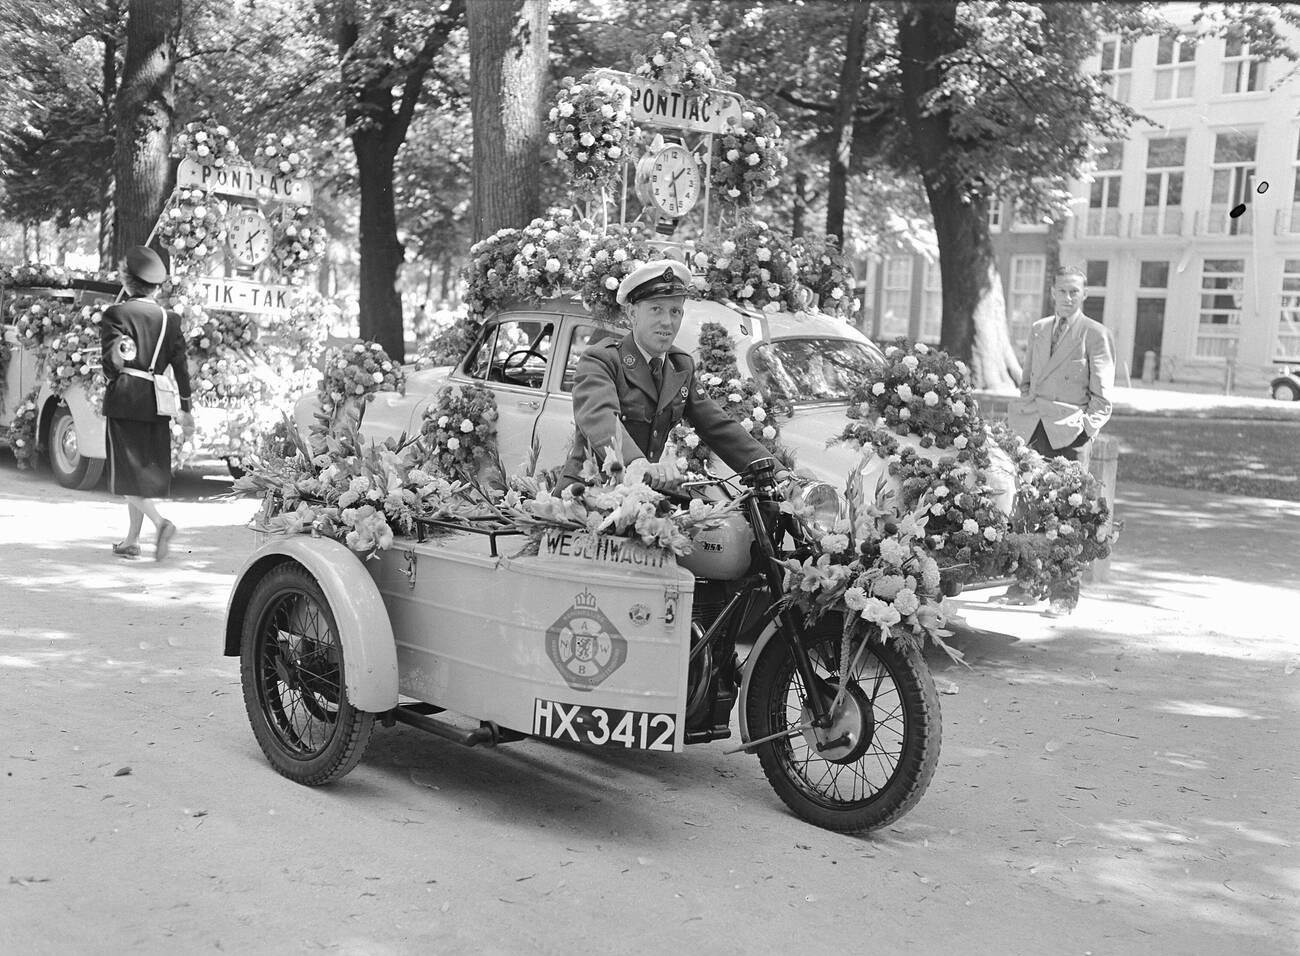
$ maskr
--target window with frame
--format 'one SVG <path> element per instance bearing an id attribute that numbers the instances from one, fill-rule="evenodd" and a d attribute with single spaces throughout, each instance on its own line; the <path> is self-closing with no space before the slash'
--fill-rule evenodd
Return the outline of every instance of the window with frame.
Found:
<path id="1" fill-rule="evenodd" d="M 1252 232 L 1250 202 L 1256 172 L 1255 161 L 1257 133 L 1233 129 L 1216 134 L 1213 164 L 1211 204 L 1208 216 L 1207 231 L 1211 233 L 1234 235 L 1247 235 Z M 1246 213 L 1234 218 L 1229 213 L 1236 205 L 1246 203 Z"/>
<path id="2" fill-rule="evenodd" d="M 1244 259 L 1208 259 L 1203 262 L 1199 313 L 1194 353 L 1197 358 L 1224 359 L 1235 355 L 1239 336 L 1244 294 Z"/>
<path id="3" fill-rule="evenodd" d="M 1225 42 L 1225 54 L 1222 67 L 1222 78 L 1221 93 L 1228 95 L 1259 91 L 1263 89 L 1264 59 L 1251 55 L 1249 44 L 1238 37 L 1228 37 Z"/>
<path id="4" fill-rule="evenodd" d="M 883 270 L 882 299 L 879 337 L 884 341 L 909 334 L 913 261 L 911 256 L 888 256 Z"/>
<path id="5" fill-rule="evenodd" d="M 921 341 L 932 344 L 937 344 L 941 336 L 942 308 L 942 296 L 940 263 L 936 261 L 926 261 L 924 265 L 920 327 L 918 337 Z"/>
<path id="6" fill-rule="evenodd" d="M 1120 206 L 1121 171 L 1123 156 L 1123 142 L 1116 141 L 1106 144 L 1096 160 L 1096 170 L 1093 174 L 1089 196 L 1089 205 L 1086 223 L 1086 234 L 1090 236 L 1118 236 L 1120 232 Z"/>
<path id="7" fill-rule="evenodd" d="M 554 334 L 554 323 L 534 318 L 530 319 L 508 319 L 485 327 L 481 338 L 467 356 L 463 367 L 465 374 L 481 381 L 516 385 L 534 389 L 542 389 Z"/>
<path id="8" fill-rule="evenodd" d="M 988 208 L 988 226 L 991 233 L 997 233 L 1001 231 L 1003 220 L 1003 202 L 999 199 L 995 199 L 990 200 Z"/>
<path id="9" fill-rule="evenodd" d="M 1290 363 L 1300 362 L 1300 259 L 1289 259 L 1284 262 L 1277 333 L 1274 349 L 1274 361 Z"/>
<path id="10" fill-rule="evenodd" d="M 1017 255 L 1010 258 L 1008 301 L 1009 332 L 1012 343 L 1018 349 L 1023 349 L 1028 342 L 1029 332 L 1033 323 L 1044 316 L 1044 305 L 1046 274 L 1046 257 L 1041 255 Z"/>
<path id="11" fill-rule="evenodd" d="M 1107 294 L 1109 264 L 1108 260 L 1087 260 L 1085 265 L 1086 283 L 1088 295 L 1084 305 L 1084 313 L 1098 322 L 1105 323 L 1105 305 Z"/>
<path id="12" fill-rule="evenodd" d="M 1131 93 L 1131 85 L 1133 42 L 1116 38 L 1111 38 L 1102 41 L 1099 73 L 1106 91 L 1116 100 L 1127 103 Z"/>
<path id="13" fill-rule="evenodd" d="M 1163 100 L 1191 98 L 1194 91 L 1195 61 L 1196 43 L 1194 38 L 1170 34 L 1166 34 L 1159 39 L 1156 59 L 1154 100 Z"/>
<path id="14" fill-rule="evenodd" d="M 1149 139 L 1141 229 L 1144 235 L 1179 235 L 1182 229 L 1182 198 L 1187 137 L 1183 136 Z"/>

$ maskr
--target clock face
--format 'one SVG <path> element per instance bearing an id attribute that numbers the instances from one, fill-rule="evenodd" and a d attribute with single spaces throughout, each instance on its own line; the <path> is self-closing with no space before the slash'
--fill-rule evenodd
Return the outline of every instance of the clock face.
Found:
<path id="1" fill-rule="evenodd" d="M 245 266 L 252 267 L 261 264 L 269 255 L 272 242 L 271 227 L 267 220 L 257 211 L 246 209 L 237 213 L 228 223 L 227 231 L 230 250 L 235 260 Z"/>
<path id="2" fill-rule="evenodd" d="M 645 158 L 642 174 L 646 199 L 669 217 L 678 218 L 694 207 L 701 197 L 701 179 L 699 167 L 692 153 L 681 145 L 671 144 Z"/>

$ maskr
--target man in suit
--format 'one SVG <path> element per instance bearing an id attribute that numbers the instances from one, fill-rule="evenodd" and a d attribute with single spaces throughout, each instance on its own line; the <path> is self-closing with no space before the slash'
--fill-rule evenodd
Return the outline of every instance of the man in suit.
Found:
<path id="1" fill-rule="evenodd" d="M 1011 403 L 1007 424 L 1035 450 L 1048 457 L 1059 456 L 1072 461 L 1087 460 L 1088 447 L 1111 416 L 1111 391 L 1114 386 L 1114 343 L 1108 328 L 1082 314 L 1082 306 L 1087 297 L 1086 274 L 1076 266 L 1063 266 L 1057 270 L 1052 291 L 1055 313 L 1032 324 L 1020 386 L 1021 399 Z M 1015 584 L 995 601 L 1006 604 L 1025 605 L 1035 603 L 1032 596 Z M 1068 613 L 1069 607 L 1054 598 L 1048 613 L 1057 616 Z"/>
<path id="2" fill-rule="evenodd" d="M 663 259 L 650 262 L 624 277 L 615 296 L 632 328 L 625 336 L 607 338 L 588 348 L 577 365 L 573 395 L 575 438 L 558 487 L 562 489 L 577 481 L 589 452 L 601 464 L 611 448 L 617 449 L 626 467 L 645 459 L 632 473 L 644 469 L 645 478 L 657 490 L 671 486 L 676 479 L 676 463 L 658 461 L 672 428 L 684 418 L 733 470 L 740 472 L 757 459 L 770 457 L 770 452 L 710 398 L 695 378 L 695 363 L 690 354 L 672 346 L 684 316 L 684 303 L 691 290 L 691 276 L 687 267 L 677 260 Z"/>
<path id="3" fill-rule="evenodd" d="M 1011 403 L 1008 424 L 1041 454 L 1077 460 L 1110 418 L 1115 367 L 1113 338 L 1107 328 L 1083 314 L 1082 307 L 1087 297 L 1086 276 L 1078 267 L 1064 266 L 1057 270 L 1052 292 L 1056 312 L 1032 325 L 1020 387 L 1021 401 Z"/>

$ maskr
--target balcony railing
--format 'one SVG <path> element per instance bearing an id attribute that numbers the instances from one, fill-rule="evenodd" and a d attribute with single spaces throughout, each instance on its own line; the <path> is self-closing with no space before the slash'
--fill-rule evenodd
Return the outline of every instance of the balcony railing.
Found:
<path id="1" fill-rule="evenodd" d="M 1211 203 L 1206 219 L 1206 233 L 1213 235 L 1251 235 L 1253 230 L 1253 222 L 1249 206 L 1246 213 L 1239 217 L 1233 219 L 1229 214 L 1232 206 L 1220 203 Z"/>
<path id="2" fill-rule="evenodd" d="M 1176 236 L 1182 234 L 1183 214 L 1181 207 L 1144 207 L 1140 219 L 1140 234 L 1145 235 L 1155 236 L 1166 235 Z"/>

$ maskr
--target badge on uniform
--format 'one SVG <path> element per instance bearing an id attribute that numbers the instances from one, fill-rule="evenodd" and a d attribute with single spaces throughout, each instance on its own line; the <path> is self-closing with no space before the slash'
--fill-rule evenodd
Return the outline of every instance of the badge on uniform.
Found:
<path id="1" fill-rule="evenodd" d="M 684 399 L 688 397 L 689 393 L 689 386 L 683 385 L 680 390 L 681 397 Z"/>
<path id="2" fill-rule="evenodd" d="M 625 365 L 629 368 L 634 367 L 636 363 L 635 358 L 631 356 L 624 356 L 623 361 Z"/>

